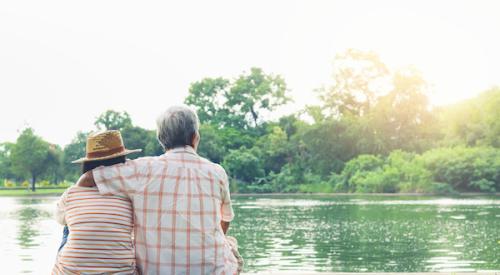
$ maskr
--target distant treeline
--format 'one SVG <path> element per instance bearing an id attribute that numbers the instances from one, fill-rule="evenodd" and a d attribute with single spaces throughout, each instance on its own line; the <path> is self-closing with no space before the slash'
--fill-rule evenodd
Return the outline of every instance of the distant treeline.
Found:
<path id="1" fill-rule="evenodd" d="M 500 192 L 500 89 L 493 88 L 474 98 L 449 106 L 432 108 L 428 102 L 429 86 L 417 70 L 411 68 L 393 71 L 384 64 L 375 53 L 349 50 L 334 59 L 333 84 L 313 92 L 320 98 L 320 104 L 306 107 L 298 112 L 272 120 L 270 114 L 291 101 L 285 80 L 278 75 L 267 74 L 258 68 L 253 68 L 234 79 L 208 78 L 192 83 L 185 103 L 197 109 L 202 124 L 200 130 L 202 138 L 198 154 L 224 166 L 232 180 L 232 192 L 412 192 L 435 193 L 464 192 Z M 26 180 L 33 182 L 45 180 L 55 183 L 65 180 L 74 181 L 80 175 L 79 166 L 69 163 L 85 154 L 86 133 L 79 133 L 71 143 L 63 148 L 49 143 L 36 136 L 31 129 L 25 129 L 15 143 L 3 143 L 0 147 L 0 178 L 20 182 Z M 162 150 L 156 139 L 154 131 L 134 126 L 128 113 L 109 110 L 95 120 L 96 129 L 120 129 L 127 147 L 144 149 L 138 156 L 163 154 Z"/>

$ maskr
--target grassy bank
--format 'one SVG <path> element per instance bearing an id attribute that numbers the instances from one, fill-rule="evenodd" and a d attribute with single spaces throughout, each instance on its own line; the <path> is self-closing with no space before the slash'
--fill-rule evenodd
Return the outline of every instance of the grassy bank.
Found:
<path id="1" fill-rule="evenodd" d="M 0 189 L 0 196 L 29 196 L 48 195 L 59 195 L 63 193 L 66 189 L 67 188 L 51 188 L 49 189 L 39 188 L 34 192 L 30 191 L 32 190 L 22 189 Z"/>

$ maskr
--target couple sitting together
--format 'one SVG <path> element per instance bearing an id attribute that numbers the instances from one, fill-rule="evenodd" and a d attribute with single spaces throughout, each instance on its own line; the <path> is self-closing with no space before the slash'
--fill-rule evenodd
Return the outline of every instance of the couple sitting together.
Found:
<path id="1" fill-rule="evenodd" d="M 69 229 L 67 240 L 60 249 L 52 274 L 238 274 L 241 270 L 243 261 L 237 250 L 236 240 L 225 235 L 234 216 L 230 198 L 228 178 L 223 168 L 197 155 L 196 150 L 200 140 L 198 116 L 187 106 L 176 106 L 168 109 L 157 119 L 157 138 L 165 150 L 163 155 L 155 157 L 145 157 L 132 160 L 125 159 L 125 155 L 141 150 L 129 150 L 125 148 L 119 131 L 105 131 L 89 135 L 86 147 L 86 157 L 73 162 L 82 164 L 82 175 L 75 186 L 70 187 L 58 201 L 56 216 L 58 221 Z"/>

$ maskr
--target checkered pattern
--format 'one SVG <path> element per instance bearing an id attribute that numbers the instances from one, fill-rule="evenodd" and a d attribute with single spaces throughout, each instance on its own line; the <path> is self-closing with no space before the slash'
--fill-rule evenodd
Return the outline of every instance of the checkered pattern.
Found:
<path id="1" fill-rule="evenodd" d="M 220 225 L 221 221 L 231 221 L 234 216 L 230 199 L 227 175 L 222 167 L 198 156 L 191 146 L 170 150 L 160 157 L 148 157 L 130 160 L 123 164 L 107 167 L 101 167 L 93 170 L 94 179 L 101 194 L 106 195 L 111 194 L 130 198 L 134 206 L 135 245 L 137 264 L 142 274 L 236 274 L 238 263 L 224 234 Z"/>

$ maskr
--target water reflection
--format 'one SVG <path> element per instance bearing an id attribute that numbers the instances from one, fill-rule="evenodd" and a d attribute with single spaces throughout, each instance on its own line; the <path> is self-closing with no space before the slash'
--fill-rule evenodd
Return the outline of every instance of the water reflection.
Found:
<path id="1" fill-rule="evenodd" d="M 247 267 L 253 271 L 272 270 L 276 269 L 355 272 L 370 271 L 402 272 L 427 271 L 459 271 L 496 270 L 500 269 L 500 247 L 497 243 L 500 227 L 500 223 L 497 216 L 500 212 L 500 200 L 494 197 L 482 198 L 383 197 L 317 197 L 305 199 L 294 197 L 270 198 L 247 197 L 238 199 L 235 206 L 237 215 L 231 233 L 239 239 L 243 255 L 247 260 Z"/>
<path id="2" fill-rule="evenodd" d="M 245 272 L 283 270 L 362 272 L 366 271 L 405 272 L 428 271 L 475 271 L 500 270 L 500 197 L 477 198 L 398 197 L 336 196 L 330 197 L 320 196 L 240 197 L 234 196 L 234 205 L 236 216 L 229 233 L 238 239 L 241 253 L 246 260 Z M 49 274 L 56 254 L 62 228 L 50 217 L 56 202 L 56 197 L 34 198 L 0 198 L 0 228 L 2 229 L 0 259 L 5 274 L 31 273 L 38 274 Z"/>
<path id="3" fill-rule="evenodd" d="M 46 244 L 54 239 L 50 237 L 53 233 L 50 230 L 53 226 L 51 218 L 51 211 L 53 207 L 54 198 L 41 199 L 37 198 L 0 198 L 2 209 L 0 212 L 0 223 L 3 233 L 0 237 L 0 242 L 2 245 L 2 250 L 0 256 L 5 263 L 1 267 L 6 270 L 6 274 L 32 273 L 41 274 L 48 274 L 53 260 L 54 250 L 47 254 L 48 249 L 52 249 L 52 246 Z"/>
<path id="4" fill-rule="evenodd" d="M 39 218 L 46 218 L 50 217 L 50 213 L 30 206 L 27 206 L 22 208 L 18 211 L 14 213 L 18 218 L 20 222 L 19 227 L 19 233 L 17 239 L 21 248 L 27 248 L 39 245 L 39 244 L 34 242 L 34 239 L 39 236 L 39 228 L 37 225 Z"/>

